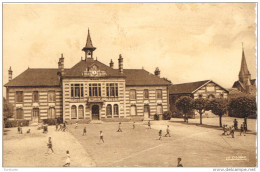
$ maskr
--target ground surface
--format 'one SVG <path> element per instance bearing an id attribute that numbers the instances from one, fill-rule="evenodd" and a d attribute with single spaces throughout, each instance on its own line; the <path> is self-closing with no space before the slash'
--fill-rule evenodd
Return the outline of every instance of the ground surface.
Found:
<path id="1" fill-rule="evenodd" d="M 3 166 L 63 166 L 66 157 L 65 150 L 70 150 L 72 166 L 88 166 L 111 167 L 121 166 L 162 167 L 176 167 L 178 157 L 182 157 L 182 164 L 186 167 L 201 167 L 206 166 L 210 167 L 233 166 L 244 166 L 251 167 L 256 166 L 256 120 L 248 119 L 248 123 L 249 133 L 244 136 L 240 136 L 239 132 L 235 132 L 235 139 L 230 136 L 222 136 L 222 131 L 218 126 L 218 118 L 205 118 L 202 125 L 197 125 L 200 119 L 191 119 L 188 124 L 183 123 L 181 119 L 174 119 L 170 121 L 151 121 L 152 129 L 147 129 L 146 123 L 141 122 L 136 124 L 136 128 L 132 130 L 132 123 L 122 123 L 123 133 L 117 132 L 118 123 L 109 122 L 100 124 L 80 124 L 76 130 L 74 125 L 69 125 L 69 132 L 55 132 L 52 126 L 48 135 L 44 135 L 34 128 L 32 135 L 18 135 L 16 129 L 9 129 L 3 137 Z M 49 136 L 52 136 L 53 140 L 55 154 L 45 155 L 47 148 L 46 144 Z M 158 140 L 158 130 L 162 129 L 165 135 L 166 125 L 170 125 L 171 133 L 172 137 L 163 137 L 162 140 Z M 223 124 L 231 125 L 234 118 L 226 117 L 223 120 Z M 99 142 L 99 132 L 101 129 L 104 133 L 104 137 L 105 143 Z M 83 126 L 87 126 L 87 136 L 82 136 Z M 238 119 L 240 125 L 242 120 Z"/>

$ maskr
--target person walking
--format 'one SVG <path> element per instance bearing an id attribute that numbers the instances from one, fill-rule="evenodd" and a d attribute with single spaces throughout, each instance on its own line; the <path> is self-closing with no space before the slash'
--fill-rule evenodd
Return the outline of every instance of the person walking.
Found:
<path id="1" fill-rule="evenodd" d="M 119 122 L 118 128 L 117 132 L 122 132 L 121 126 L 121 122 Z"/>
<path id="2" fill-rule="evenodd" d="M 58 123 L 57 121 L 55 125 L 56 125 L 56 131 L 58 131 L 59 124 Z"/>
<path id="3" fill-rule="evenodd" d="M 235 127 L 233 125 L 231 128 L 231 131 L 230 131 L 233 139 L 234 137 Z"/>
<path id="4" fill-rule="evenodd" d="M 65 164 L 64 163 L 63 167 L 70 167 L 70 155 L 68 149 L 66 152 L 66 156 L 67 156 Z"/>
<path id="5" fill-rule="evenodd" d="M 53 155 L 54 153 L 53 148 L 52 149 L 52 145 L 53 147 L 51 137 L 50 136 L 47 144 L 48 149 L 47 152 L 48 155 L 49 151 L 50 150 L 51 150 Z"/>
<path id="6" fill-rule="evenodd" d="M 167 127 L 165 137 L 169 136 L 170 137 L 171 137 L 170 132 L 169 125 L 167 125 Z"/>
<path id="7" fill-rule="evenodd" d="M 159 130 L 159 140 L 161 140 L 162 134 L 162 130 Z"/>
<path id="8" fill-rule="evenodd" d="M 78 122 L 76 122 L 75 127 L 76 130 L 78 126 Z"/>
<path id="9" fill-rule="evenodd" d="M 86 131 L 86 127 L 84 127 L 83 132 L 83 136 L 86 135 L 87 129 Z"/>
<path id="10" fill-rule="evenodd" d="M 234 126 L 235 130 L 238 130 L 238 122 L 235 118 L 234 120 L 233 123 L 234 121 Z"/>
<path id="11" fill-rule="evenodd" d="M 103 133 L 104 132 L 100 131 L 100 138 L 99 142 L 102 141 L 104 143 Z"/>
<path id="12" fill-rule="evenodd" d="M 179 157 L 180 158 L 177 158 L 178 163 L 177 166 L 178 167 L 183 167 L 182 163 L 181 165 L 181 160 L 183 160 Z"/>
<path id="13" fill-rule="evenodd" d="M 151 129 L 151 124 L 149 119 L 148 124 L 148 129 Z"/>
<path id="14" fill-rule="evenodd" d="M 245 127 L 244 129 L 245 126 L 244 121 L 241 125 L 240 130 L 240 137 L 242 133 L 243 133 L 245 137 Z"/>

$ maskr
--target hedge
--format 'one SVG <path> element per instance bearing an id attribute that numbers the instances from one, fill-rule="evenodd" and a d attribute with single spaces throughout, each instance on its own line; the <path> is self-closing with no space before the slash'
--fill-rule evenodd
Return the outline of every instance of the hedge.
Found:
<path id="1" fill-rule="evenodd" d="M 43 123 L 45 124 L 52 125 L 56 125 L 57 121 L 57 119 L 43 119 Z"/>
<path id="2" fill-rule="evenodd" d="M 29 126 L 29 120 L 6 120 L 5 124 L 5 128 L 18 127 L 18 125 L 23 127 L 24 126 Z"/>

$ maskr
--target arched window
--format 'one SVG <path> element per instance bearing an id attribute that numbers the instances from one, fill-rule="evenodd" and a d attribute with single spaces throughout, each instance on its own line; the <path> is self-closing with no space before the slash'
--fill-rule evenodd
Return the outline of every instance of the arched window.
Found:
<path id="1" fill-rule="evenodd" d="M 79 119 L 83 119 L 84 117 L 84 109 L 83 105 L 80 105 L 78 108 L 78 117 Z"/>
<path id="2" fill-rule="evenodd" d="M 74 104 L 71 108 L 71 118 L 73 119 L 77 118 L 77 109 L 75 105 Z"/>
<path id="3" fill-rule="evenodd" d="M 24 118 L 23 115 L 23 109 L 19 108 L 17 109 L 16 110 L 16 119 L 23 119 Z"/>
<path id="4" fill-rule="evenodd" d="M 162 114 L 163 112 L 163 110 L 162 105 L 157 105 L 157 114 Z"/>
<path id="5" fill-rule="evenodd" d="M 212 94 L 211 93 L 208 97 L 209 100 L 210 98 L 210 100 L 215 98 L 216 97 Z"/>
<path id="6" fill-rule="evenodd" d="M 106 115 L 112 115 L 112 108 L 111 104 L 108 104 L 106 108 Z"/>
<path id="7" fill-rule="evenodd" d="M 54 119 L 55 117 L 55 108 L 54 107 L 50 107 L 48 111 L 48 119 Z"/>
<path id="8" fill-rule="evenodd" d="M 114 115 L 119 115 L 118 105 L 116 103 L 114 106 Z"/>
<path id="9" fill-rule="evenodd" d="M 137 115 L 136 114 L 136 105 L 131 105 L 130 111 L 130 115 L 133 116 Z"/>

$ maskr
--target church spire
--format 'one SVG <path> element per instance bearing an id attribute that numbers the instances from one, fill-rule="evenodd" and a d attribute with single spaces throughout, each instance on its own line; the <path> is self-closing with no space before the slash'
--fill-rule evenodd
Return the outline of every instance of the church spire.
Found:
<path id="1" fill-rule="evenodd" d="M 86 52 L 85 53 L 85 59 L 89 58 L 93 58 L 93 51 L 97 48 L 93 46 L 92 41 L 90 35 L 89 28 L 88 30 L 88 34 L 86 43 L 85 47 L 83 47 L 82 51 Z"/>
<path id="2" fill-rule="evenodd" d="M 243 45 L 243 42 L 242 45 L 242 57 L 241 66 L 239 74 L 239 81 L 245 84 L 249 84 L 248 81 L 249 80 L 251 80 L 251 75 L 248 69 L 245 56 Z"/>

